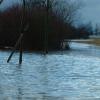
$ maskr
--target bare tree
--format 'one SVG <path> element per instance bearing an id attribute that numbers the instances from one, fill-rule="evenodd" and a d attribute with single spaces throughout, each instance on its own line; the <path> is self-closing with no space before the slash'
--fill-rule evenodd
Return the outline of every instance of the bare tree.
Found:
<path id="1" fill-rule="evenodd" d="M 79 0 L 78 1 L 74 0 L 76 1 L 70 0 L 71 1 L 67 0 L 59 0 L 59 2 L 56 2 L 54 6 L 54 10 L 57 15 L 64 21 L 69 24 L 73 23 L 76 19 L 78 11 L 82 6 L 82 2 L 79 2 Z"/>
<path id="2" fill-rule="evenodd" d="M 63 20 L 65 22 L 69 24 L 73 23 L 76 19 L 78 10 L 82 7 L 82 3 L 81 0 L 76 0 L 78 1 L 74 0 L 25 0 L 28 6 L 29 4 L 29 7 L 47 7 L 47 1 L 49 1 L 49 10 L 52 10 L 58 17 L 59 15 L 59 18 Z"/>

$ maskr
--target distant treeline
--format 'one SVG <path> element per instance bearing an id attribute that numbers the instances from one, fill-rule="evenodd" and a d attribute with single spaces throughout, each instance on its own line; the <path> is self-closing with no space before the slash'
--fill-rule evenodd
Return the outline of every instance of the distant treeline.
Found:
<path id="1" fill-rule="evenodd" d="M 7 46 L 12 47 L 14 46 L 19 37 L 21 33 L 24 33 L 23 42 L 23 49 L 32 50 L 43 50 L 45 47 L 45 43 L 47 40 L 48 49 L 51 50 L 58 49 L 56 50 L 61 49 L 61 44 L 64 40 L 65 39 L 81 38 L 82 37 L 87 38 L 89 34 L 91 34 L 86 27 L 82 26 L 81 28 L 81 26 L 77 28 L 70 23 L 69 23 L 66 21 L 62 20 L 61 16 L 51 9 L 50 9 L 48 13 L 48 18 L 47 15 L 47 8 L 44 6 L 39 6 L 31 7 L 30 9 L 26 9 L 24 14 L 21 6 L 19 5 L 15 5 L 11 7 L 2 12 L 0 12 L 0 46 L 3 47 Z M 23 19 L 23 24 L 25 25 L 22 25 L 22 21 Z M 45 38 L 45 34 L 46 36 L 46 41 Z M 24 17 L 22 16 L 23 14 L 24 16 Z M 26 8 L 28 8 L 27 6 Z"/>

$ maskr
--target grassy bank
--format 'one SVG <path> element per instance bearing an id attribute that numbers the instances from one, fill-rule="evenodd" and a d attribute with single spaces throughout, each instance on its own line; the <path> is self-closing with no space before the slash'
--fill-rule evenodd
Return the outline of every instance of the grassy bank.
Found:
<path id="1" fill-rule="evenodd" d="M 92 39 L 84 40 L 77 41 L 77 40 L 74 42 L 82 43 L 93 44 L 99 46 L 100 46 L 100 38 L 96 39 Z"/>

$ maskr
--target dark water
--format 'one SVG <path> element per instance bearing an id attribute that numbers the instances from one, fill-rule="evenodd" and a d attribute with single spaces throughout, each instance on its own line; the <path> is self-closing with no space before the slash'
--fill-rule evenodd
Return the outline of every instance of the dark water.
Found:
<path id="1" fill-rule="evenodd" d="M 81 43 L 81 45 L 77 47 L 77 44 L 71 44 L 72 50 L 68 52 L 69 51 L 65 51 L 54 53 L 50 53 L 45 56 L 41 54 L 31 53 L 24 53 L 23 56 L 23 63 L 22 65 L 18 65 L 18 60 L 19 54 L 15 53 L 10 63 L 6 63 L 6 61 L 10 53 L 10 51 L 0 51 L 0 100 L 100 100 L 100 52 L 99 48 L 97 48 L 93 46 L 83 45 Z"/>

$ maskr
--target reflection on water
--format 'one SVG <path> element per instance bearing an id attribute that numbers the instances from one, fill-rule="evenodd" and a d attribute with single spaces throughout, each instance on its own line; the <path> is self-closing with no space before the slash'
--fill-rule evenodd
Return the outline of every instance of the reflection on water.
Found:
<path id="1" fill-rule="evenodd" d="M 16 75 L 14 76 L 16 76 L 15 80 L 16 78 L 16 83 L 18 93 L 17 91 L 17 100 L 22 100 L 23 91 L 22 90 L 22 81 L 23 83 L 22 72 L 21 65 L 17 65 L 19 66 L 16 66 Z"/>
<path id="2" fill-rule="evenodd" d="M 6 51 L 0 51 L 0 100 L 100 100 L 100 68 L 99 66 L 100 62 L 100 58 L 99 53 L 100 55 L 100 49 L 98 48 L 94 48 L 93 45 L 91 50 L 91 47 L 86 45 L 78 46 L 77 48 L 77 44 L 72 45 L 72 50 L 68 52 L 64 51 L 63 52 L 51 53 L 47 55 L 46 56 L 34 53 L 24 53 L 23 58 L 23 64 L 22 65 L 18 65 L 18 53 L 15 54 L 11 62 L 10 63 L 6 63 L 7 57 L 9 56 L 10 52 Z M 94 54 L 90 53 L 94 51 Z"/>

